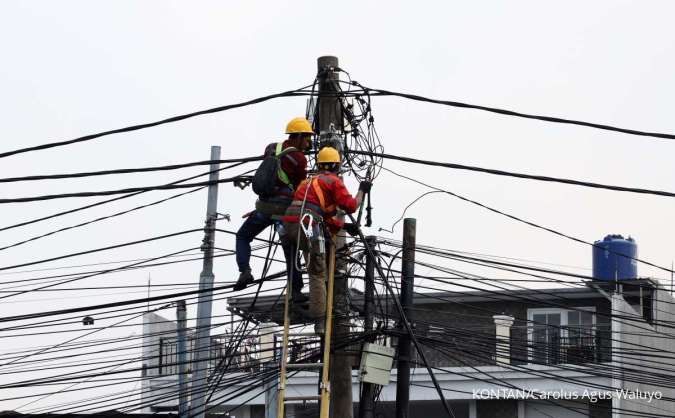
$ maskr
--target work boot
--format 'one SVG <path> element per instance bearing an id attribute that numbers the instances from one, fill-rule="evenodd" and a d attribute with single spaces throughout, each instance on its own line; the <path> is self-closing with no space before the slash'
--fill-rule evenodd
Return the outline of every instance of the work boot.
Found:
<path id="1" fill-rule="evenodd" d="M 237 282 L 234 286 L 233 289 L 235 291 L 239 291 L 245 289 L 249 284 L 253 283 L 254 279 L 254 278 L 251 273 L 251 270 L 246 270 L 241 272 Z"/>

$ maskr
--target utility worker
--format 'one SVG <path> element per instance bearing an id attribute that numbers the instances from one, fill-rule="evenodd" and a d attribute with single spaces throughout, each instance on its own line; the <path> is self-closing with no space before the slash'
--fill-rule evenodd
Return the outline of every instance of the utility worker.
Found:
<path id="1" fill-rule="evenodd" d="M 293 201 L 283 218 L 286 233 L 285 238 L 291 241 L 294 260 L 297 256 L 297 249 L 302 250 L 307 264 L 310 291 L 309 304 L 309 316 L 314 321 L 317 332 L 322 333 L 324 329 L 327 269 L 325 251 L 325 241 L 330 243 L 331 237 L 345 225 L 336 217 L 338 208 L 347 213 L 354 213 L 361 204 L 364 194 L 370 191 L 371 184 L 368 180 L 361 182 L 356 199 L 351 195 L 338 175 L 341 164 L 340 153 L 333 147 L 324 147 L 318 152 L 317 161 L 319 173 L 302 182 L 295 192 Z M 305 230 L 311 231 L 312 238 L 308 238 Z M 294 280 L 291 286 L 295 286 Z"/>
<path id="2" fill-rule="evenodd" d="M 267 196 L 260 196 L 256 203 L 256 209 L 248 214 L 246 220 L 236 234 L 236 259 L 240 273 L 238 280 L 234 287 L 234 291 L 243 289 L 254 280 L 249 262 L 251 255 L 251 242 L 262 231 L 273 224 L 277 225 L 280 237 L 283 235 L 281 218 L 292 201 L 294 192 L 300 183 L 306 179 L 307 173 L 307 160 L 303 152 L 310 148 L 313 131 L 310 122 L 303 117 L 296 117 L 287 124 L 285 133 L 289 135 L 287 140 L 280 143 L 269 144 L 265 150 L 265 155 L 274 155 L 279 157 L 279 169 L 277 173 L 269 174 L 277 176 L 271 193 Z M 302 295 L 301 290 L 303 285 L 301 271 L 295 269 L 292 277 L 294 300 L 301 302 L 307 300 L 306 296 Z M 288 240 L 281 239 L 288 271 L 293 258 Z"/>

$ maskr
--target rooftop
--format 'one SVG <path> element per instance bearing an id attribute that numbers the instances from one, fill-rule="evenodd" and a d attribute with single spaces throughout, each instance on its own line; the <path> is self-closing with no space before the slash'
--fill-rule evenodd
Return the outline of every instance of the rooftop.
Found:
<path id="1" fill-rule="evenodd" d="M 532 289 L 495 290 L 447 291 L 423 293 L 415 293 L 412 304 L 421 304 L 476 303 L 502 301 L 520 301 L 528 303 L 544 302 L 553 299 L 567 298 L 572 299 L 605 299 L 604 291 L 611 291 L 615 286 L 615 282 L 599 281 L 592 281 L 581 283 L 572 283 L 567 287 Z M 282 295 L 264 295 L 266 296 L 227 298 L 228 309 L 233 313 L 243 317 L 247 317 L 255 322 L 270 322 L 283 323 L 283 313 L 284 299 Z M 639 296 L 641 291 L 651 291 L 656 288 L 656 282 L 647 278 L 624 280 L 620 281 L 625 296 Z M 364 303 L 364 296 L 362 292 L 352 288 L 350 292 L 350 301 L 352 310 L 361 313 Z M 301 316 L 294 314 L 291 319 L 292 324 L 307 322 Z M 385 298 L 391 301 L 391 295 Z"/>

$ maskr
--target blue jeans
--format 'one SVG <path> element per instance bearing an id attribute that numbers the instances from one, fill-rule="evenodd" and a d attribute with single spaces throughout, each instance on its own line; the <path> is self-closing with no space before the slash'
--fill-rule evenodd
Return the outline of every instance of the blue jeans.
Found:
<path id="1" fill-rule="evenodd" d="M 282 223 L 273 220 L 268 216 L 258 211 L 254 211 L 245 221 L 239 229 L 236 235 L 236 259 L 240 273 L 241 271 L 250 270 L 251 246 L 253 239 L 269 226 Z M 303 286 L 302 273 L 293 267 L 295 253 L 293 254 L 292 248 L 288 241 L 282 238 L 281 241 L 286 263 L 287 272 L 293 271 L 292 279 L 294 291 L 299 291 Z"/>

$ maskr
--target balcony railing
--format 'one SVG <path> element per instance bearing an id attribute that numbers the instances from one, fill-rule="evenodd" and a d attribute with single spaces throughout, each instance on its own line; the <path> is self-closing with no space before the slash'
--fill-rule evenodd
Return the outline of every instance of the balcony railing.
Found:
<path id="1" fill-rule="evenodd" d="M 546 364 L 550 365 L 559 364 L 576 364 L 593 363 L 599 361 L 597 337 L 593 335 L 563 336 L 553 335 L 545 339 L 536 339 L 532 344 L 532 362 L 536 364 Z"/>
<path id="2" fill-rule="evenodd" d="M 256 349 L 248 341 L 240 343 L 236 350 L 232 351 L 234 345 L 229 343 L 227 339 L 221 336 L 212 336 L 209 348 L 208 362 L 207 364 L 209 376 L 217 369 L 221 369 L 226 366 L 229 371 L 250 371 L 259 368 L 257 362 L 256 355 L 252 351 Z M 175 337 L 160 338 L 158 362 L 158 373 L 163 376 L 176 375 L 179 369 L 177 342 Z M 188 373 L 191 373 L 195 366 L 194 361 L 195 339 L 192 337 L 187 340 L 186 348 L 187 347 L 186 357 L 188 362 Z"/>

